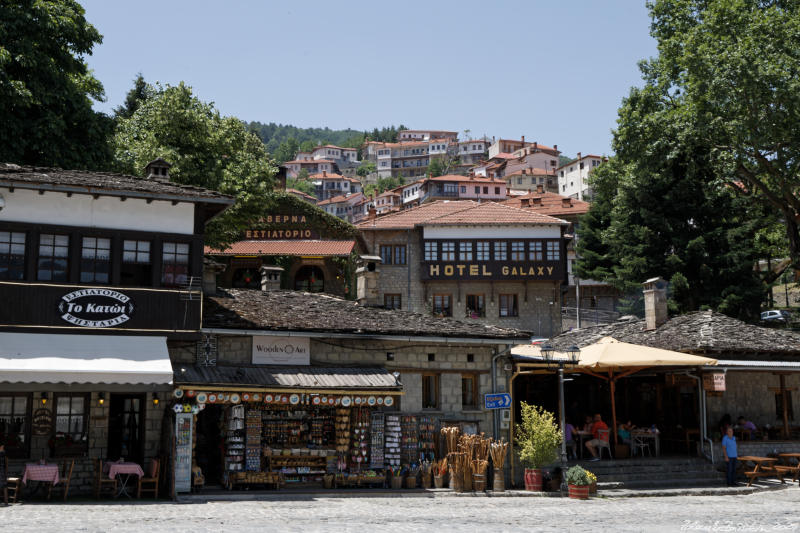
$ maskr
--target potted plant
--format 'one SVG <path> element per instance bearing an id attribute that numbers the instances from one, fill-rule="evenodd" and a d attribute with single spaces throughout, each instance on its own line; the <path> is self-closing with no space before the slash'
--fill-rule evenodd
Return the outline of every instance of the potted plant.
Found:
<path id="1" fill-rule="evenodd" d="M 517 434 L 516 443 L 519 449 L 519 457 L 522 464 L 526 466 L 524 478 L 526 491 L 541 491 L 543 482 L 541 468 L 558 460 L 558 448 L 561 444 L 562 434 L 551 413 L 538 406 L 532 405 L 522 402 L 521 407 L 522 414 L 521 418 L 522 422 L 518 424 L 516 430 Z"/>
<path id="2" fill-rule="evenodd" d="M 575 465 L 568 470 L 566 476 L 570 498 L 575 499 L 589 499 L 590 482 L 590 478 L 587 471 L 578 465 Z"/>
<path id="3" fill-rule="evenodd" d="M 597 479 L 596 474 L 593 473 L 589 471 L 587 471 L 587 475 L 589 479 L 590 483 L 589 482 L 590 491 L 589 489 L 590 494 L 596 494 L 597 492 Z"/>

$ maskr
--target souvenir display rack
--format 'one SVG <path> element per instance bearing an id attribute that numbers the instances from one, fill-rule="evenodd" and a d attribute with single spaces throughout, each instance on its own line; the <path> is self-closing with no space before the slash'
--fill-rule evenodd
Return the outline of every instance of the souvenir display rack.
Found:
<path id="1" fill-rule="evenodd" d="M 224 467 L 226 472 L 240 472 L 244 470 L 245 440 L 244 411 L 244 405 L 235 405 L 230 407 L 226 429 L 225 450 L 225 463 Z"/>
<path id="2" fill-rule="evenodd" d="M 420 416 L 418 420 L 419 440 L 419 453 L 423 460 L 435 461 L 436 457 L 435 451 L 436 449 L 436 436 L 437 434 L 436 419 L 429 416 Z"/>
<path id="3" fill-rule="evenodd" d="M 401 418 L 402 442 L 402 463 L 408 465 L 419 462 L 420 458 L 418 425 L 416 416 L 408 415 L 403 415 Z"/>
<path id="4" fill-rule="evenodd" d="M 371 434 L 370 451 L 370 468 L 375 469 L 383 469 L 385 465 L 384 444 L 384 438 L 385 416 L 383 412 L 375 412 L 371 414 L 370 427 Z"/>
<path id="5" fill-rule="evenodd" d="M 245 420 L 246 433 L 245 464 L 245 470 L 249 472 L 260 472 L 262 469 L 261 459 L 262 451 L 262 423 L 261 412 L 256 409 L 248 409 Z"/>
<path id="6" fill-rule="evenodd" d="M 387 414 L 385 418 L 385 466 L 393 468 L 399 468 L 401 464 L 401 447 L 402 433 L 399 415 Z"/>

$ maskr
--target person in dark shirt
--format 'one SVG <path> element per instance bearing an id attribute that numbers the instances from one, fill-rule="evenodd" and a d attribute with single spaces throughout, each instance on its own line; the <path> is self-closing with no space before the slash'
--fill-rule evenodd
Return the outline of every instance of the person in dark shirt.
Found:
<path id="1" fill-rule="evenodd" d="M 8 476 L 7 467 L 7 458 L 5 450 L 5 445 L 2 443 L 0 443 L 0 488 L 3 492 L 4 500 L 3 506 L 8 506 L 8 495 L 7 480 Z"/>

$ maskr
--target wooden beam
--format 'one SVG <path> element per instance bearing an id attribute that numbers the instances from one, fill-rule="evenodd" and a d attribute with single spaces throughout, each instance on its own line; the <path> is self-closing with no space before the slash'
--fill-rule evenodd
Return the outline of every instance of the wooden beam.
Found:
<path id="1" fill-rule="evenodd" d="M 783 426 L 784 438 L 788 440 L 790 435 L 789 425 L 788 418 L 787 391 L 785 381 L 785 374 L 780 374 L 779 378 L 780 380 L 781 397 L 782 403 Z"/>

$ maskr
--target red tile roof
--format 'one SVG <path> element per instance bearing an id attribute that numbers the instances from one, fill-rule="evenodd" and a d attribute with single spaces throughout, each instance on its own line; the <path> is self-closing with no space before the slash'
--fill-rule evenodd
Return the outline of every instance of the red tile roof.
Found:
<path id="1" fill-rule="evenodd" d="M 323 256 L 348 256 L 352 251 L 355 245 L 355 241 L 322 241 L 318 240 L 310 241 L 305 240 L 289 241 L 263 240 L 250 240 L 233 243 L 229 248 L 222 250 L 216 250 L 206 246 L 203 253 L 210 255 L 223 255 L 228 256 L 233 255 L 264 256 L 286 255 Z"/>
<path id="2" fill-rule="evenodd" d="M 308 180 L 326 180 L 347 181 L 353 183 L 361 183 L 358 179 L 346 177 L 339 174 L 331 173 L 327 173 L 327 170 L 325 174 L 321 173 L 317 173 L 309 175 Z"/>
<path id="3" fill-rule="evenodd" d="M 510 153 L 505 152 L 501 152 L 492 157 L 491 159 L 497 159 L 495 158 L 504 159 L 516 159 L 517 157 Z"/>
<path id="4" fill-rule="evenodd" d="M 559 217 L 584 214 L 590 209 L 590 203 L 576 199 L 549 192 L 537 193 L 539 192 L 532 192 L 527 194 L 515 197 L 500 203 L 501 204 L 526 210 L 531 210 L 542 214 Z M 528 199 L 529 207 L 521 207 L 524 199 Z M 563 203 L 566 198 L 570 201 L 570 207 L 565 207 Z M 542 204 L 536 205 L 534 198 L 539 198 Z"/>
<path id="5" fill-rule="evenodd" d="M 572 160 L 565 164 L 558 167 L 558 170 L 562 169 L 570 165 L 570 164 L 574 164 L 589 158 L 604 160 L 603 156 L 594 155 L 590 154 L 586 154 L 588 155 L 584 155 L 578 159 L 578 158 Z"/>
<path id="6" fill-rule="evenodd" d="M 428 226 L 453 225 L 491 225 L 566 224 L 565 221 L 533 211 L 512 207 L 494 202 L 483 202 L 469 209 L 441 216 L 426 222 L 422 224 Z"/>
<path id="7" fill-rule="evenodd" d="M 331 160 L 322 159 L 318 160 L 308 159 L 310 160 L 294 160 L 285 162 L 284 165 L 289 164 L 306 164 L 327 163 L 333 163 L 333 161 Z"/>
<path id="8" fill-rule="evenodd" d="M 339 203 L 348 201 L 352 201 L 359 202 L 364 195 L 361 192 L 353 194 L 345 195 L 341 195 L 329 198 L 329 199 L 318 202 L 316 206 L 327 205 L 333 203 Z"/>
<path id="9" fill-rule="evenodd" d="M 437 201 L 363 222 L 355 226 L 361 230 L 382 229 L 380 230 L 411 229 L 423 225 L 449 225 L 474 224 L 491 225 L 522 224 L 566 224 L 562 220 L 526 210 L 505 206 L 495 202 L 484 202 L 480 203 L 469 200 Z"/>
<path id="10" fill-rule="evenodd" d="M 545 169 L 537 168 L 526 168 L 524 174 L 522 170 L 513 173 L 505 174 L 504 178 L 524 176 L 528 175 L 555 176 L 555 171 L 549 171 Z"/>
<path id="11" fill-rule="evenodd" d="M 284 191 L 286 192 L 306 199 L 312 200 L 316 202 L 316 197 L 315 197 L 304 192 L 293 188 L 288 188 Z"/>
<path id="12" fill-rule="evenodd" d="M 429 179 L 431 181 L 456 182 L 479 183 L 485 183 L 487 184 L 492 183 L 505 184 L 504 180 L 496 178 L 491 178 L 480 176 L 476 176 L 472 177 L 459 175 L 446 175 L 434 177 Z"/>

